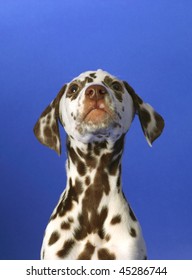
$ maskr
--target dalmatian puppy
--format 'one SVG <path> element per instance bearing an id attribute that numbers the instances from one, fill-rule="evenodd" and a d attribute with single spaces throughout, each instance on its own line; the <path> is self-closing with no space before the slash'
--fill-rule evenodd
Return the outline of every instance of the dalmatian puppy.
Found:
<path id="1" fill-rule="evenodd" d="M 61 155 L 61 142 L 59 130 L 59 122 L 67 134 L 67 156 L 66 167 L 67 179 L 66 186 L 51 216 L 45 232 L 41 253 L 41 259 L 96 259 L 101 260 L 108 259 L 147 259 L 147 254 L 141 228 L 137 219 L 123 193 L 121 177 L 122 158 L 125 136 L 128 131 L 135 116 L 139 117 L 142 130 L 149 145 L 161 134 L 164 127 L 164 120 L 153 108 L 139 97 L 128 83 L 119 79 L 100 69 L 96 71 L 88 71 L 81 74 L 70 82 L 65 84 L 50 105 L 43 111 L 34 128 L 34 132 L 38 140 Z"/>

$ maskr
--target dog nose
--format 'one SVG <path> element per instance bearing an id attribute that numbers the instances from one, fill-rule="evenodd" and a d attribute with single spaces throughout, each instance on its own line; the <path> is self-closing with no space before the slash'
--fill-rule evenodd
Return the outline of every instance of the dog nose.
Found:
<path id="1" fill-rule="evenodd" d="M 103 99 L 107 93 L 107 91 L 105 87 L 101 85 L 92 85 L 88 87 L 85 92 L 86 97 L 90 98 L 88 99 L 96 100 Z"/>

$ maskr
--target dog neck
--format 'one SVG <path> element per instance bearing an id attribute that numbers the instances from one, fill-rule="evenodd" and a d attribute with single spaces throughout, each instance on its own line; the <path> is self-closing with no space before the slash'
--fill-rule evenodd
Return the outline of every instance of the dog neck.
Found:
<path id="1" fill-rule="evenodd" d="M 68 156 L 66 170 L 67 168 L 67 181 L 68 195 L 72 194 L 75 200 L 79 203 L 79 196 L 85 191 L 85 196 L 91 205 L 91 207 L 97 208 L 99 205 L 102 197 L 105 193 L 106 198 L 112 190 L 118 193 L 121 191 L 121 161 L 124 143 L 124 139 L 125 135 L 123 135 L 114 142 L 102 141 L 104 142 L 96 142 L 85 144 L 79 143 L 78 147 L 77 142 L 70 138 L 68 138 L 67 143 L 67 150 Z"/>

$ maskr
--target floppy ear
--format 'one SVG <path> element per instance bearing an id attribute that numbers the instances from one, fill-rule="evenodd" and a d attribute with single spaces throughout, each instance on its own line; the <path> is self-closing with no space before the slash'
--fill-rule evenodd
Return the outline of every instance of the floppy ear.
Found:
<path id="1" fill-rule="evenodd" d="M 61 144 L 60 137 L 58 119 L 59 121 L 59 103 L 62 96 L 66 88 L 66 85 L 64 85 L 59 92 L 57 96 L 43 112 L 34 127 L 34 133 L 38 140 L 43 144 L 56 151 L 59 156 L 61 153 Z"/>
<path id="2" fill-rule="evenodd" d="M 136 114 L 138 114 L 141 126 L 144 134 L 149 145 L 152 146 L 153 141 L 157 138 L 159 137 L 163 130 L 164 126 L 164 121 L 162 117 L 156 112 L 150 104 L 144 103 L 142 99 L 137 95 L 133 89 L 128 83 L 124 81 L 124 84 L 126 89 L 131 96 L 132 97 L 136 112 Z"/>

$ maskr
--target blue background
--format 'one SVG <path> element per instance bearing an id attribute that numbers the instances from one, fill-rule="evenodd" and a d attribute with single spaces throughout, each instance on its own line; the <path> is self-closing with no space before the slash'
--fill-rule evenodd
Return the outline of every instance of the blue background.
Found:
<path id="1" fill-rule="evenodd" d="M 101 68 L 129 82 L 140 96 L 162 114 L 166 122 L 164 133 L 154 144 L 152 149 L 148 147 L 142 133 L 138 119 L 136 117 L 126 140 L 126 145 L 123 160 L 123 177 L 124 191 L 141 224 L 148 249 L 149 259 L 192 259 L 192 124 L 192 92 L 191 88 L 192 66 L 192 1 L 160 0 L 100 0 L 96 1 L 84 0 L 33 0 L 29 1 L 15 0 L 0 0 L 0 121 L 1 125 L 0 142 L 0 259 L 38 259 L 44 230 L 50 215 L 65 185 L 65 133 L 62 131 L 63 152 L 60 158 L 54 152 L 39 144 L 33 134 L 33 127 L 39 115 L 55 96 L 63 84 L 84 71 Z"/>

